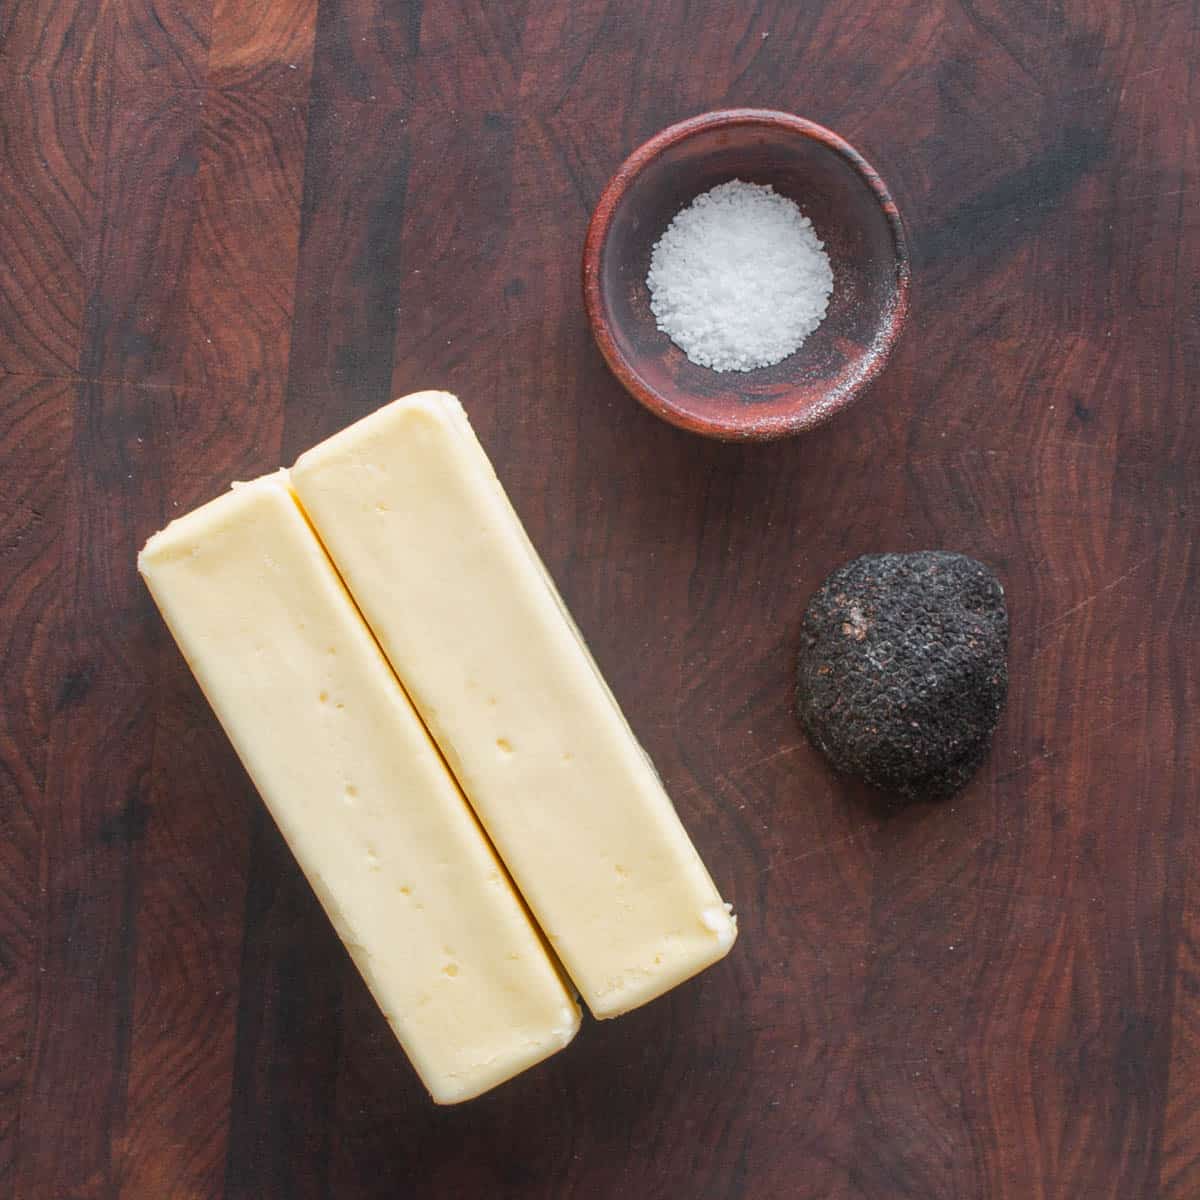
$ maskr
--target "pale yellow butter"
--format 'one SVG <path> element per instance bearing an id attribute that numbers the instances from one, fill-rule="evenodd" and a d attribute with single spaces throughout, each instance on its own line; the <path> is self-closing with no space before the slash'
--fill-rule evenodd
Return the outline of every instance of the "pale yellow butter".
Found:
<path id="1" fill-rule="evenodd" d="M 397 400 L 304 454 L 292 470 L 293 486 L 347 584 L 555 950 L 595 1016 L 611 1017 L 643 1004 L 723 957 L 733 944 L 737 927 L 576 630 L 453 395 L 429 391 Z"/>
<path id="2" fill-rule="evenodd" d="M 438 1103 L 465 1101 L 531 1066 L 569 1043 L 579 1025 L 579 1011 L 479 826 L 296 503 L 285 472 L 248 483 L 183 517 L 150 539 L 139 557 L 139 569 L 209 701 L 337 930 L 425 1085 Z"/>

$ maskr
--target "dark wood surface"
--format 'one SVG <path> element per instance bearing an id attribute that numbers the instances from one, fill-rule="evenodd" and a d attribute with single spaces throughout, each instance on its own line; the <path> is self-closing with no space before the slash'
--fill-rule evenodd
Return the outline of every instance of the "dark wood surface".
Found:
<path id="1" fill-rule="evenodd" d="M 1085 1198 L 1200 1196 L 1200 744 L 1194 720 L 1200 687 L 1199 208 L 1200 8 L 1174 0 L 811 3 L 297 0 L 2 0 L 0 31 L 0 1195 L 24 1198 L 593 1197 Z M 722 965 L 645 1010 L 585 1029 L 566 1053 L 486 1098 L 453 1111 L 431 1107 L 248 783 L 135 575 L 136 548 L 172 515 L 282 461 L 397 393 L 428 386 L 455 389 L 742 926 L 736 952 Z M 885 175 L 905 214 L 915 262 L 913 306 L 904 340 L 872 394 L 829 426 L 799 440 L 751 448 L 708 443 L 657 422 L 618 388 L 589 338 L 578 285 L 582 232 L 607 176 L 638 141 L 684 115 L 732 104 L 796 110 L 848 136 Z M 827 773 L 790 716 L 791 662 L 803 602 L 831 568 L 861 551 L 956 547 L 994 564 L 1007 585 L 1013 627 L 1010 698 L 990 763 L 956 801 L 892 816 Z"/>

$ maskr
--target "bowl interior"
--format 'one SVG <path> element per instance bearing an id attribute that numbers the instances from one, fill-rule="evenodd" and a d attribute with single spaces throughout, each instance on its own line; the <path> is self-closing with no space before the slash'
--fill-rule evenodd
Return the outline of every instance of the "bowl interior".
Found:
<path id="1" fill-rule="evenodd" d="M 610 362 L 614 351 L 635 394 L 666 419 L 705 434 L 732 438 L 777 436 L 815 426 L 844 404 L 883 364 L 902 316 L 901 280 L 908 268 L 896 239 L 902 236 L 886 210 L 880 195 L 847 157 L 821 139 L 819 128 L 751 121 L 702 127 L 673 141 L 630 178 L 615 205 L 599 255 L 597 275 L 601 313 L 611 332 Z M 718 372 L 693 364 L 656 326 L 645 281 L 653 246 L 677 212 L 704 191 L 733 178 L 771 186 L 794 201 L 811 220 L 831 259 L 835 283 L 826 317 L 796 353 L 773 366 L 745 372 Z"/>

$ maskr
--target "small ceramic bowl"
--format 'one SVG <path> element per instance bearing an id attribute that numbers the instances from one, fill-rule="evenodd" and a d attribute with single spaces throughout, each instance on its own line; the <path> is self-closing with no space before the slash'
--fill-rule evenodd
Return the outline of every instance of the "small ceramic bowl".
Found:
<path id="1" fill-rule="evenodd" d="M 905 235 L 897 207 L 881 177 L 851 145 L 830 130 L 791 114 L 762 110 L 738 109 L 706 113 L 669 127 L 647 141 L 625 161 L 605 189 L 590 222 L 584 247 L 583 284 L 587 312 L 598 346 L 618 380 L 649 410 L 683 429 L 725 440 L 767 440 L 810 430 L 850 404 L 880 372 L 901 330 L 908 307 L 910 268 Z M 811 220 L 831 259 L 834 285 L 826 318 L 795 353 L 774 366 L 744 372 L 718 372 L 692 363 L 656 325 L 645 280 L 653 246 L 677 212 L 701 193 L 732 178 L 769 185 L 793 200 Z"/>

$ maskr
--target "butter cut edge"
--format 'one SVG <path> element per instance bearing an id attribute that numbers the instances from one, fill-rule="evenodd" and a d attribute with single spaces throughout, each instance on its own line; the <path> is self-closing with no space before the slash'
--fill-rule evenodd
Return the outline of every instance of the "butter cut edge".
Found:
<path id="1" fill-rule="evenodd" d="M 319 467 L 323 459 L 339 453 L 343 445 L 364 430 L 369 431 L 378 425 L 386 425 L 390 414 L 399 409 L 404 408 L 431 413 L 439 418 L 446 414 L 455 420 L 468 421 L 465 409 L 456 395 L 443 390 L 427 389 L 402 395 L 377 408 L 311 447 L 300 455 L 290 469 L 290 476 L 298 478 Z"/>
<path id="2" fill-rule="evenodd" d="M 170 544 L 174 533 L 185 532 L 192 525 L 206 525 L 212 513 L 222 511 L 230 491 L 239 491 L 245 489 L 273 489 L 282 492 L 295 504 L 296 500 L 290 481 L 289 472 L 285 467 L 247 481 L 233 481 L 226 490 L 202 504 L 172 519 L 161 529 L 150 535 L 137 555 L 137 566 L 140 575 L 145 576 L 147 567 L 152 560 L 171 561 L 180 551 L 173 551 Z"/>

